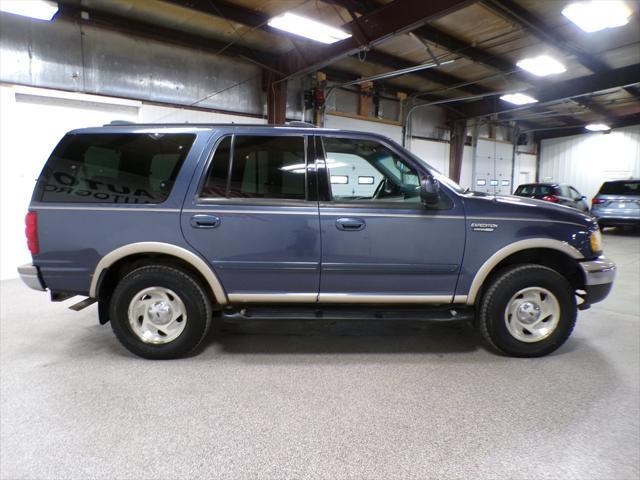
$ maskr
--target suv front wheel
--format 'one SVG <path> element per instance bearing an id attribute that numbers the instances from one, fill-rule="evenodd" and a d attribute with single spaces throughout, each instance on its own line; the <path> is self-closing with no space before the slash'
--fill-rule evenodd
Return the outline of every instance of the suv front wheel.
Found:
<path id="1" fill-rule="evenodd" d="M 150 359 L 168 359 L 182 357 L 194 351 L 205 337 L 209 329 L 211 320 L 211 305 L 205 292 L 198 282 L 187 273 L 172 267 L 161 265 L 150 265 L 135 269 L 122 278 L 114 290 L 110 305 L 110 318 L 113 331 L 123 346 L 136 355 Z"/>
<path id="2" fill-rule="evenodd" d="M 479 304 L 478 317 L 478 327 L 485 341 L 498 351 L 511 356 L 522 357 L 534 357 L 546 355 L 556 350 L 568 339 L 575 325 L 577 310 L 573 289 L 567 280 L 556 271 L 544 266 L 528 264 L 510 267 L 502 271 L 491 281 Z"/>

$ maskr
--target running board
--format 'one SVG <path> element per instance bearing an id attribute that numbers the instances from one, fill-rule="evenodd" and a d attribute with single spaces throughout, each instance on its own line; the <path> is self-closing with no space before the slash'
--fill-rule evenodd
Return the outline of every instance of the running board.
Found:
<path id="1" fill-rule="evenodd" d="M 68 307 L 70 309 L 75 311 L 79 311 L 91 305 L 97 301 L 95 298 L 88 297 L 83 300 L 79 302 Z"/>
<path id="2" fill-rule="evenodd" d="M 306 307 L 298 305 L 299 306 L 267 306 L 227 307 L 221 311 L 222 319 L 234 321 L 255 320 L 408 320 L 441 322 L 450 321 L 468 321 L 474 319 L 474 310 L 469 307 L 460 307 L 404 308 L 400 307 L 392 308 L 379 306 L 375 307 L 359 307 L 346 308 L 342 305 L 326 306 L 310 305 Z"/>

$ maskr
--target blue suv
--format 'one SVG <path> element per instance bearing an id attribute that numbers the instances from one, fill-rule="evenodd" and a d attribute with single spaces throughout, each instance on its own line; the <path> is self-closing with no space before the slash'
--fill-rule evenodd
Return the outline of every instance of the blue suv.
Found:
<path id="1" fill-rule="evenodd" d="M 577 312 L 609 295 L 616 266 L 602 255 L 599 227 L 592 218 L 571 208 L 525 198 L 493 196 L 466 191 L 390 139 L 367 133 L 288 126 L 188 125 L 109 125 L 108 126 L 70 131 L 56 147 L 39 177 L 26 220 L 27 241 L 34 262 L 18 269 L 23 281 L 32 288 L 50 291 L 53 302 L 79 295 L 88 297 L 71 308 L 80 309 L 97 301 L 100 324 L 110 322 L 118 339 L 129 351 L 146 358 L 176 358 L 192 353 L 204 339 L 214 316 L 230 319 L 412 319 L 473 321 L 490 347 L 503 354 L 525 357 L 547 355 L 565 342 L 574 327 Z"/>

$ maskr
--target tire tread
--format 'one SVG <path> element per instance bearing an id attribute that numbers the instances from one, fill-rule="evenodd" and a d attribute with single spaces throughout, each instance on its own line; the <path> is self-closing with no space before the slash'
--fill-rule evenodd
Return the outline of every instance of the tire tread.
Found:
<path id="1" fill-rule="evenodd" d="M 212 321 L 212 305 L 202 285 L 188 273 L 176 267 L 158 264 L 151 264 L 139 267 L 129 272 L 121 278 L 113 292 L 112 300 L 118 298 L 119 290 L 124 288 L 133 280 L 142 275 L 152 274 L 171 275 L 178 278 L 192 286 L 204 306 L 205 316 L 205 322 L 204 327 L 197 341 L 188 350 L 180 352 L 170 357 L 175 358 L 190 355 L 199 348 L 206 337 L 210 329 Z M 132 353 L 140 356 L 140 352 L 134 351 L 126 340 L 124 332 L 119 329 L 113 328 L 113 330 L 120 343 Z"/>
<path id="2" fill-rule="evenodd" d="M 491 335 L 488 323 L 490 313 L 489 311 L 492 306 L 492 301 L 497 291 L 503 288 L 511 282 L 515 276 L 516 277 L 527 271 L 537 271 L 544 270 L 548 271 L 549 275 L 558 277 L 565 282 L 567 282 L 565 278 L 556 271 L 549 267 L 537 264 L 522 264 L 508 267 L 507 267 L 492 279 L 490 283 L 479 302 L 478 323 L 478 328 L 483 339 L 487 343 L 490 348 L 503 355 L 515 355 L 506 351 L 498 346 Z M 575 326 L 576 320 L 575 315 L 570 320 L 569 328 L 565 336 L 561 338 L 559 343 L 552 351 L 561 346 L 571 334 Z M 520 356 L 540 356 L 538 355 L 517 355 Z"/>

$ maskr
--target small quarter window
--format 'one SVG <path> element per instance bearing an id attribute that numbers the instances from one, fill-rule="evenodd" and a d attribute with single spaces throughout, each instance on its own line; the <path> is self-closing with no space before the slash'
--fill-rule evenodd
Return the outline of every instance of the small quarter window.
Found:
<path id="1" fill-rule="evenodd" d="M 228 136 L 223 139 L 217 147 L 213 156 L 205 182 L 202 188 L 200 196 L 203 198 L 225 197 L 230 160 L 231 138 Z"/>

